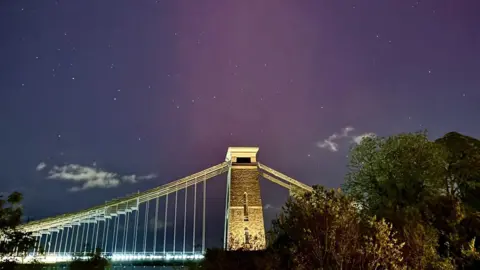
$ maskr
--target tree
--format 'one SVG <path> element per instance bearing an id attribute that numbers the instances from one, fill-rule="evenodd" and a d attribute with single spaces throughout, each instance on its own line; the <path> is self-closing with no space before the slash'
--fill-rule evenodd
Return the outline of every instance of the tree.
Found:
<path id="1" fill-rule="evenodd" d="M 396 234 L 389 223 L 384 220 L 378 220 L 374 217 L 362 216 L 352 199 L 340 191 L 328 190 L 320 186 L 314 186 L 313 192 L 290 198 L 284 207 L 278 219 L 273 222 L 272 231 L 274 241 L 270 247 L 281 259 L 281 269 L 404 269 L 403 257 L 401 251 L 403 244 L 397 241 Z"/>
<path id="2" fill-rule="evenodd" d="M 24 232 L 18 229 L 18 228 L 21 223 L 21 219 L 23 214 L 23 210 L 21 206 L 21 202 L 23 198 L 22 194 L 18 192 L 12 192 L 6 199 L 0 196 L 0 237 L 2 238 L 0 242 L 0 253 L 1 261 L 9 260 L 13 256 L 19 256 L 24 257 L 36 246 L 36 239 L 29 233 Z"/>
<path id="3" fill-rule="evenodd" d="M 436 140 L 435 142 L 443 147 L 447 151 L 448 155 L 446 159 L 446 173 L 444 177 L 444 188 L 448 195 L 459 199 L 468 207 L 476 211 L 480 211 L 480 141 L 474 138 L 463 135 L 456 132 L 451 132 L 446 134 L 441 138 Z"/>
<path id="4" fill-rule="evenodd" d="M 345 190 L 358 201 L 365 214 L 378 216 L 392 222 L 395 228 L 399 231 L 401 240 L 405 241 L 404 254 L 409 267 L 417 269 L 432 267 L 438 263 L 443 262 L 437 252 L 438 242 L 438 234 L 430 222 L 434 217 L 436 204 L 443 193 L 443 178 L 445 174 L 445 163 L 448 153 L 442 146 L 428 140 L 426 132 L 421 132 L 410 134 L 401 134 L 385 138 L 366 138 L 357 146 L 352 149 L 346 179 Z"/>
<path id="5" fill-rule="evenodd" d="M 475 248 L 480 248 L 478 241 L 473 240 L 480 237 L 480 141 L 474 138 L 463 135 L 456 132 L 450 132 L 434 142 L 440 145 L 446 150 L 448 154 L 446 158 L 445 174 L 443 178 L 445 196 L 436 203 L 437 217 L 434 223 L 440 234 L 440 252 L 443 254 L 447 252 L 453 256 L 457 264 L 464 266 L 471 265 L 479 260 L 475 250 L 469 249 L 469 252 L 465 252 L 465 247 L 473 243 Z"/>
<path id="6" fill-rule="evenodd" d="M 406 218 L 418 220 L 428 205 L 427 203 L 435 199 L 441 192 L 441 179 L 444 173 L 444 161 L 447 154 L 441 146 L 429 141 L 425 133 L 417 133 L 413 134 L 402 134 L 386 138 L 377 137 L 364 139 L 361 144 L 351 150 L 345 185 L 346 192 L 355 198 L 361 206 L 367 213 L 383 217 L 397 225 Z"/>
<path id="7" fill-rule="evenodd" d="M 411 268 L 422 269 L 429 267 L 447 269 L 455 265 L 464 267 L 476 258 L 470 253 L 462 252 L 465 245 L 478 235 L 479 227 L 470 225 L 480 223 L 477 215 L 468 209 L 475 209 L 479 195 L 480 141 L 457 133 L 449 133 L 435 142 L 429 141 L 425 132 L 411 134 L 402 134 L 385 138 L 367 138 L 351 151 L 349 167 L 345 185 L 346 192 L 356 198 L 365 213 L 385 218 L 393 223 L 394 227 L 400 232 L 400 237 L 406 244 L 404 250 L 406 261 Z"/>

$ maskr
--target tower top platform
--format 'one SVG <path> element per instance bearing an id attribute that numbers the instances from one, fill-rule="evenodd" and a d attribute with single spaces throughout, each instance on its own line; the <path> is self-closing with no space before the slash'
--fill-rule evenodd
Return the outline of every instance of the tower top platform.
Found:
<path id="1" fill-rule="evenodd" d="M 230 161 L 234 163 L 236 163 L 238 158 L 243 159 L 249 159 L 252 163 L 256 162 L 256 156 L 259 150 L 259 147 L 229 147 L 227 151 L 226 157 L 225 161 Z"/>

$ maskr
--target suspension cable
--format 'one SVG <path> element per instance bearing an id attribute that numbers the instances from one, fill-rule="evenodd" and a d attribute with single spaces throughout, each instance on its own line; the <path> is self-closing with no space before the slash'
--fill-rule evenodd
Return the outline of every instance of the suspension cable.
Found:
<path id="1" fill-rule="evenodd" d="M 72 234 L 70 243 L 69 248 L 69 253 L 71 253 L 72 249 L 73 242 L 74 238 L 75 230 L 75 225 L 72 225 Z"/>
<path id="2" fill-rule="evenodd" d="M 118 236 L 120 221 L 120 215 L 117 210 L 116 222 L 116 226 L 114 242 L 114 251 L 112 252 L 116 253 L 118 244 Z"/>
<path id="3" fill-rule="evenodd" d="M 139 213 L 140 209 L 139 204 L 137 199 L 137 206 L 135 218 L 135 222 L 134 241 L 133 253 L 136 253 L 136 249 L 138 238 L 138 229 Z"/>
<path id="4" fill-rule="evenodd" d="M 96 225 L 97 223 L 96 230 L 95 241 L 94 248 L 94 252 L 96 252 L 98 239 L 99 230 L 100 224 L 100 220 L 96 220 Z"/>
<path id="5" fill-rule="evenodd" d="M 195 253 L 195 245 L 196 221 L 196 207 L 197 189 L 197 182 L 195 178 L 194 191 L 194 204 L 193 221 L 193 232 L 192 249 L 193 253 Z"/>
<path id="6" fill-rule="evenodd" d="M 167 227 L 167 222 L 168 204 L 168 192 L 166 195 L 165 204 L 165 208 L 164 225 L 164 231 L 163 246 L 163 250 L 164 256 L 166 253 L 166 245 Z"/>
<path id="7" fill-rule="evenodd" d="M 93 252 L 95 251 L 94 243 L 95 231 L 96 227 L 98 227 L 97 225 L 97 221 L 95 217 L 94 218 L 92 229 L 92 236 L 90 246 L 90 251 Z"/>
<path id="8" fill-rule="evenodd" d="M 146 208 L 144 224 L 144 229 L 143 246 L 143 253 L 146 254 L 146 248 L 148 229 L 148 222 L 149 206 L 149 202 L 151 201 L 147 201 L 146 204 Z"/>
<path id="9" fill-rule="evenodd" d="M 57 247 L 58 232 L 59 231 L 56 231 L 55 238 L 55 244 L 53 246 L 53 252 L 55 255 L 55 250 Z M 50 247 L 48 249 L 50 254 Z"/>
<path id="10" fill-rule="evenodd" d="M 80 232 L 80 227 L 81 223 L 77 225 L 77 233 L 75 239 L 75 244 L 73 248 L 73 252 L 74 254 L 76 253 L 76 249 L 78 241 L 78 236 Z"/>
<path id="11" fill-rule="evenodd" d="M 125 233 L 124 244 L 124 248 L 123 252 L 126 253 L 128 240 L 128 230 L 129 226 L 130 212 L 127 212 L 126 217 L 126 222 Z"/>
<path id="12" fill-rule="evenodd" d="M 111 223 L 113 224 L 112 239 L 112 246 L 111 250 L 112 254 L 114 252 L 115 244 L 115 238 L 116 226 L 117 222 L 116 221 L 118 217 L 117 215 L 116 215 L 112 217 Z"/>
<path id="13" fill-rule="evenodd" d="M 127 201 L 127 205 L 125 209 L 125 213 L 124 217 L 125 217 L 123 230 L 123 234 L 122 249 L 122 253 L 125 253 L 126 241 L 127 226 L 128 216 L 128 203 Z"/>
<path id="14" fill-rule="evenodd" d="M 228 228 L 227 224 L 229 217 L 229 199 L 230 185 L 231 173 L 231 169 L 228 170 L 227 178 L 226 193 L 225 212 L 224 231 L 224 249 L 227 249 L 228 235 Z"/>
<path id="15" fill-rule="evenodd" d="M 43 236 L 43 233 L 34 237 L 35 240 L 33 252 L 33 256 L 35 256 L 37 250 L 38 250 L 41 243 L 41 240 Z"/>
<path id="16" fill-rule="evenodd" d="M 107 217 L 105 217 L 106 219 L 106 223 L 105 225 L 102 240 L 103 238 L 104 251 L 102 252 L 107 253 L 108 241 L 108 234 L 110 223 L 111 216 Z"/>
<path id="17" fill-rule="evenodd" d="M 61 233 L 59 246 L 58 253 L 62 252 L 61 251 L 61 250 L 63 239 L 64 228 L 62 228 L 62 232 Z"/>
<path id="18" fill-rule="evenodd" d="M 81 239 L 81 243 L 79 251 L 81 253 L 83 253 L 84 241 L 84 235 L 86 227 L 86 224 L 83 224 L 83 226 Z M 82 226 L 82 223 L 80 223 L 81 224 Z"/>
<path id="19" fill-rule="evenodd" d="M 86 227 L 87 225 L 86 230 L 85 245 L 84 251 L 84 255 L 86 255 L 88 248 L 88 241 L 89 237 L 88 239 L 89 234 L 90 220 L 87 220 Z"/>
<path id="20" fill-rule="evenodd" d="M 186 223 L 187 207 L 188 189 L 187 190 L 188 185 L 188 181 L 186 181 L 185 184 L 185 192 L 184 209 L 184 217 L 183 224 L 184 222 L 183 235 L 183 250 L 182 254 L 186 253 L 185 252 L 186 234 Z"/>
<path id="21" fill-rule="evenodd" d="M 33 247 L 34 247 L 33 252 L 33 256 L 35 256 L 35 255 L 40 248 L 41 244 L 41 240 L 43 237 L 43 233 L 39 233 L 41 234 L 39 235 L 34 236 L 34 240 L 35 240 Z"/>
<path id="22" fill-rule="evenodd" d="M 175 254 L 176 250 L 176 230 L 177 212 L 178 194 L 178 188 L 175 193 L 175 207 L 174 222 L 174 226 L 173 243 L 173 251 Z"/>
<path id="23" fill-rule="evenodd" d="M 67 227 L 66 230 L 66 236 L 64 250 L 64 254 L 66 254 L 66 250 L 68 245 L 69 231 L 69 227 Z"/>
<path id="24" fill-rule="evenodd" d="M 158 222 L 158 213 L 159 203 L 159 199 L 157 196 L 156 200 L 155 215 L 154 233 L 153 250 L 153 255 L 155 255 L 156 251 L 157 232 L 158 228 L 157 224 Z"/>
<path id="25" fill-rule="evenodd" d="M 206 176 L 205 176 L 203 184 L 203 207 L 202 216 L 203 214 L 202 221 L 202 254 L 205 254 L 205 222 L 206 204 Z"/>
<path id="26" fill-rule="evenodd" d="M 48 234 L 46 236 L 46 240 L 44 244 L 44 251 L 46 254 L 47 250 L 47 247 L 49 236 L 51 237 L 51 233 L 49 231 Z M 39 248 L 37 248 L 37 252 L 36 256 L 39 252 Z"/>

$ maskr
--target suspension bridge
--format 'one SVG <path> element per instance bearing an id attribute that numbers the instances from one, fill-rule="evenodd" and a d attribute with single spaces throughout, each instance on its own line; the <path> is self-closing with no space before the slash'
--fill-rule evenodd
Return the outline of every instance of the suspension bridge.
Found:
<path id="1" fill-rule="evenodd" d="M 311 187 L 289 177 L 257 161 L 258 147 L 229 147 L 225 161 L 221 163 L 194 174 L 152 189 L 110 201 L 103 204 L 80 211 L 30 222 L 22 225 L 20 229 L 33 235 L 37 241 L 34 249 L 21 257 L 19 253 L 13 258 L 26 263 L 34 260 L 49 263 L 57 263 L 68 262 L 75 258 L 85 258 L 96 249 L 101 249 L 102 255 L 113 261 L 174 261 L 201 260 L 206 250 L 206 216 L 207 180 L 223 174 L 227 175 L 223 244 L 225 249 L 232 250 L 243 248 L 254 250 L 262 249 L 266 246 L 262 202 L 260 194 L 259 178 L 263 178 L 289 190 L 290 194 L 311 191 Z M 187 208 L 194 215 L 187 231 Z"/>

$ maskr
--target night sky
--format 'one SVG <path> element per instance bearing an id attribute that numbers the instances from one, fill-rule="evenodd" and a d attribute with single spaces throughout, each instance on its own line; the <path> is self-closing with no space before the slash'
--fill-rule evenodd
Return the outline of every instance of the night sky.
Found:
<path id="1" fill-rule="evenodd" d="M 228 146 L 260 146 L 259 161 L 305 183 L 339 187 L 343 182 L 349 148 L 363 136 L 384 136 L 427 129 L 432 139 L 452 130 L 480 138 L 480 1 L 476 0 L 356 0 L 247 0 L 105 1 L 1 0 L 0 5 L 0 188 L 3 192 L 20 191 L 25 195 L 25 215 L 37 218 L 83 209 L 127 194 L 152 188 L 222 162 Z M 289 194 L 273 184 L 264 183 L 262 193 L 268 220 Z M 224 201 L 224 177 L 210 181 L 208 207 L 222 209 Z M 211 210 L 212 221 L 222 216 L 224 212 Z"/>

